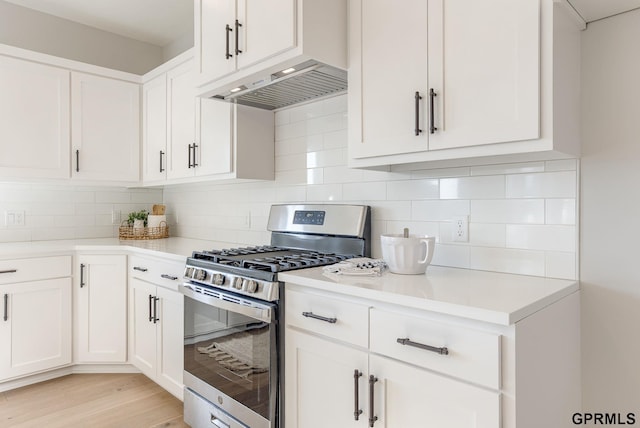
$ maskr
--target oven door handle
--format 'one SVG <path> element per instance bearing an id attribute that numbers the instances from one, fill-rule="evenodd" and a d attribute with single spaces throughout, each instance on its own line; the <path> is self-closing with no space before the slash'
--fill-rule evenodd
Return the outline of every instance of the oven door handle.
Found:
<path id="1" fill-rule="evenodd" d="M 219 291 L 217 292 L 222 296 L 229 296 L 234 300 L 243 300 L 243 303 L 238 303 L 220 298 L 207 296 L 197 292 L 187 285 L 182 284 L 177 287 L 181 293 L 186 296 L 201 303 L 232 312 L 247 316 L 266 323 L 271 323 L 274 321 L 275 313 L 274 309 L 275 305 L 272 306 L 267 304 L 262 305 L 258 303 L 240 298 L 234 295 Z"/>

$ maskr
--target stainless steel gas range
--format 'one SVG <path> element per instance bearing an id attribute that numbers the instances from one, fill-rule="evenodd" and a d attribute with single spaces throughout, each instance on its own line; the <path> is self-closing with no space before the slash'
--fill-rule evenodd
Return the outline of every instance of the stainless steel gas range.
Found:
<path id="1" fill-rule="evenodd" d="M 184 379 L 185 387 L 184 414 L 185 422 L 195 428 L 205 427 L 234 428 L 282 428 L 283 403 L 284 325 L 281 308 L 284 303 L 283 283 L 278 280 L 278 272 L 331 264 L 353 257 L 370 256 L 370 238 L 371 232 L 370 207 L 361 205 L 272 205 L 267 227 L 271 232 L 271 245 L 218 250 L 196 251 L 187 259 L 184 276 L 185 282 L 179 287 L 185 297 L 184 350 Z"/>

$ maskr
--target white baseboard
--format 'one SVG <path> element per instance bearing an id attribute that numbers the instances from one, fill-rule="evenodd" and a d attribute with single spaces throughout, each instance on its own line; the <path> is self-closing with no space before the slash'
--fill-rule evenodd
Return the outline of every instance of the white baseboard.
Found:
<path id="1" fill-rule="evenodd" d="M 16 379 L 0 382 L 0 392 L 3 392 L 18 388 L 53 379 L 71 374 L 110 373 L 140 373 L 140 370 L 130 364 L 77 364 L 27 376 Z"/>

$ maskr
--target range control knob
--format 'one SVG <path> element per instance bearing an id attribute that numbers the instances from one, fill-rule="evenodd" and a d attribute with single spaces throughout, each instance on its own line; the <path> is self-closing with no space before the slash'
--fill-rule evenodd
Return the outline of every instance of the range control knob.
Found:
<path id="1" fill-rule="evenodd" d="M 207 276 L 207 272 L 203 269 L 196 269 L 194 273 L 194 279 L 199 280 L 205 280 Z"/>
<path id="2" fill-rule="evenodd" d="M 236 289 L 242 289 L 243 280 L 239 277 L 235 277 L 232 282 L 232 286 Z"/>
<path id="3" fill-rule="evenodd" d="M 257 285 L 256 281 L 247 279 L 246 278 L 243 282 L 243 286 L 242 287 L 243 291 L 245 291 L 251 293 L 255 293 L 257 289 Z"/>
<path id="4" fill-rule="evenodd" d="M 194 269 L 190 267 L 187 267 L 185 270 L 184 276 L 190 278 L 192 278 L 193 272 Z"/>
<path id="5" fill-rule="evenodd" d="M 219 286 L 224 284 L 225 280 L 225 279 L 224 275 L 218 273 L 213 275 L 212 282 L 214 285 L 218 285 Z"/>

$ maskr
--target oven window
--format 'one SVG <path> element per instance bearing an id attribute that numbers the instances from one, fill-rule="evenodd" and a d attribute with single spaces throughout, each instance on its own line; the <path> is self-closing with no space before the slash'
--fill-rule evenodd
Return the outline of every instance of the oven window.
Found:
<path id="1" fill-rule="evenodd" d="M 271 376 L 276 369 L 276 362 L 272 360 L 271 348 L 275 349 L 275 326 L 243 315 L 222 309 L 185 297 L 185 327 L 184 366 L 186 371 L 269 420 L 269 397 Z"/>

